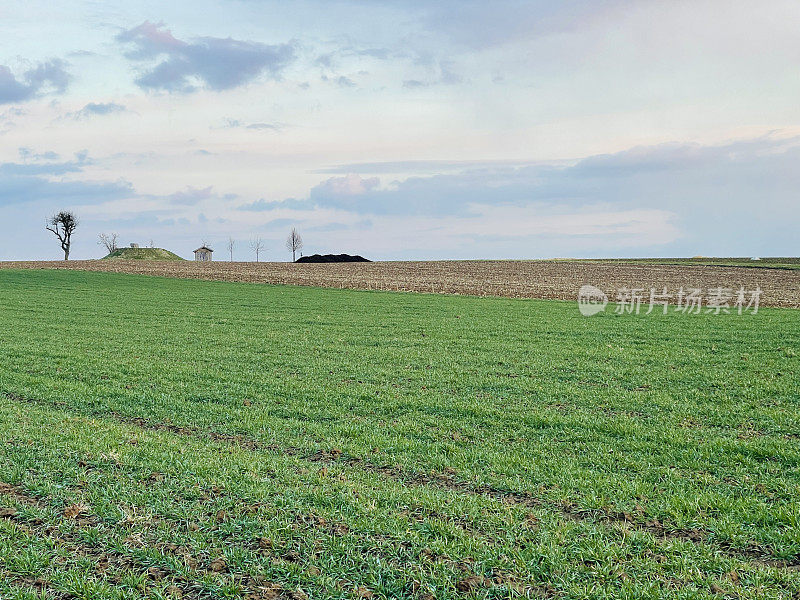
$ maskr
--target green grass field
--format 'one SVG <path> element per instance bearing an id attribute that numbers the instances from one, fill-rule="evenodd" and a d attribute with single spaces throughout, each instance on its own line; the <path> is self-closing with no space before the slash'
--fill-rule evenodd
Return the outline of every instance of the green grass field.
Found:
<path id="1" fill-rule="evenodd" d="M 0 274 L 0 593 L 2 600 L 44 598 L 468 598 L 793 598 L 800 586 L 800 311 L 762 309 L 755 315 L 600 315 L 582 318 L 575 303 L 406 294 L 195 281 L 104 273 L 3 270 Z"/>

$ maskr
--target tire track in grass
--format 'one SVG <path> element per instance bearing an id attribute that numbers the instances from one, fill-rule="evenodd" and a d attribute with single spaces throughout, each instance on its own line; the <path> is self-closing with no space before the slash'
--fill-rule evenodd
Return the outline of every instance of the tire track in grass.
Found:
<path id="1" fill-rule="evenodd" d="M 7 582 L 9 586 L 24 589 L 34 589 L 37 594 L 46 594 L 46 598 L 53 598 L 57 600 L 69 597 L 66 593 L 51 587 L 48 581 L 40 578 L 11 575 Z M 26 494 L 18 487 L 0 481 L 0 495 L 11 499 L 18 504 L 31 508 L 41 508 L 39 500 Z M 29 533 L 17 523 L 18 512 L 16 508 L 10 507 L 0 507 L 0 519 L 14 522 L 23 533 Z"/>
<path id="2" fill-rule="evenodd" d="M 565 519 L 576 521 L 601 521 L 616 523 L 648 533 L 660 540 L 689 542 L 698 545 L 703 544 L 715 546 L 730 557 L 774 568 L 795 570 L 800 568 L 800 555 L 788 560 L 776 559 L 771 548 L 752 543 L 746 548 L 738 548 L 728 543 L 708 541 L 709 531 L 701 529 L 669 529 L 656 519 L 644 521 L 637 519 L 637 515 L 621 511 L 585 509 L 570 501 L 557 505 L 542 500 L 531 493 L 497 488 L 492 486 L 476 485 L 455 479 L 449 475 L 440 473 L 423 474 L 406 472 L 402 468 L 377 465 L 358 457 L 347 457 L 335 449 L 331 451 L 319 451 L 303 458 L 316 462 L 325 463 L 341 463 L 414 485 L 431 485 L 450 490 L 480 495 L 501 501 L 529 507 L 555 510 Z"/>
<path id="3" fill-rule="evenodd" d="M 150 566 L 135 557 L 87 545 L 77 539 L 77 533 L 55 537 L 56 527 L 44 525 L 41 519 L 23 519 L 15 508 L 0 508 L 0 519 L 15 522 L 23 533 L 46 537 L 59 542 L 62 548 L 68 548 L 71 554 L 102 564 L 104 572 L 110 567 L 136 569 L 151 583 L 161 581 L 169 575 L 173 576 L 181 597 L 192 600 L 207 600 L 210 594 L 193 588 L 183 576 L 166 568 Z M 226 559 L 222 556 L 209 560 L 202 560 L 172 543 L 147 544 L 140 539 L 132 540 L 138 547 L 148 547 L 166 551 L 184 559 L 189 569 L 198 575 L 210 573 L 228 573 L 233 581 L 243 589 L 243 597 L 249 600 L 308 600 L 303 592 L 286 589 L 280 584 L 266 581 L 246 573 L 229 571 Z M 43 500 L 29 495 L 19 486 L 0 482 L 0 496 L 6 496 L 27 507 L 44 511 L 52 509 Z M 81 503 L 65 508 L 65 518 L 73 521 L 78 528 L 83 530 L 99 525 L 101 521 L 88 512 L 88 508 Z M 344 531 L 341 524 L 329 523 L 324 519 L 310 515 L 296 514 L 295 524 L 309 526 L 319 531 L 325 530 L 341 535 Z M 49 587 L 49 582 L 42 579 L 17 579 L 17 584 L 55 592 L 66 598 L 71 597 L 68 593 Z M 228 520 L 230 516 L 226 511 L 212 511 L 196 517 L 218 524 Z M 273 547 L 270 539 L 262 538 L 252 542 L 264 551 L 271 551 Z M 286 561 L 295 562 L 301 557 L 295 552 L 288 550 L 279 555 Z M 155 519 L 180 526 L 184 521 L 157 515 Z M 257 512 L 261 503 L 246 506 L 245 513 Z M 188 524 L 190 530 L 200 529 L 198 523 L 194 520 Z M 220 491 L 212 491 L 219 498 L 227 497 Z M 206 569 L 196 569 L 198 564 L 207 564 Z"/>
<path id="4" fill-rule="evenodd" d="M 221 433 L 198 427 L 181 426 L 123 414 L 116 411 L 99 411 L 91 411 L 90 416 L 105 417 L 149 431 L 161 431 L 198 439 L 208 438 L 214 441 L 233 445 L 250 451 L 267 451 L 299 458 L 313 463 L 326 464 L 341 464 L 367 472 L 374 473 L 407 485 L 420 486 L 431 486 L 464 494 L 478 495 L 499 501 L 538 509 L 553 510 L 567 520 L 608 522 L 643 531 L 662 541 L 678 541 L 715 547 L 728 557 L 771 568 L 797 570 L 800 566 L 800 556 L 796 555 L 789 559 L 777 559 L 772 549 L 753 542 L 745 548 L 736 547 L 729 543 L 710 541 L 708 529 L 670 529 L 656 519 L 643 520 L 632 513 L 608 510 L 584 509 L 570 501 L 558 505 L 543 500 L 530 493 L 484 485 L 476 485 L 443 473 L 421 473 L 409 471 L 397 466 L 379 465 L 359 457 L 345 456 L 339 449 L 321 450 L 311 453 L 305 448 L 265 443 L 249 435 Z M 5 397 L 16 402 L 60 408 L 70 408 L 68 403 L 21 397 L 13 393 L 1 392 Z"/>
<path id="5" fill-rule="evenodd" d="M 645 521 L 637 520 L 636 515 L 620 511 L 581 509 L 577 504 L 570 502 L 559 505 L 548 503 L 530 493 L 471 484 L 442 473 L 425 474 L 406 471 L 402 468 L 378 465 L 362 458 L 345 456 L 340 450 L 320 451 L 309 454 L 306 449 L 295 447 L 282 447 L 275 444 L 264 444 L 255 438 L 240 434 L 226 434 L 193 427 L 185 427 L 150 421 L 140 417 L 130 417 L 114 412 L 108 414 L 118 420 L 147 430 L 164 431 L 191 437 L 208 437 L 215 441 L 233 444 L 249 450 L 269 451 L 297 457 L 311 462 L 325 464 L 340 464 L 381 475 L 407 485 L 422 486 L 432 486 L 452 491 L 478 495 L 531 508 L 556 510 L 563 518 L 575 521 L 603 521 L 620 524 L 646 532 L 661 540 L 690 542 L 697 545 L 708 543 L 709 531 L 698 529 L 669 529 L 656 519 Z M 783 569 L 796 569 L 800 567 L 800 555 L 788 560 L 776 559 L 770 548 L 763 548 L 753 542 L 748 548 L 738 548 L 726 543 L 716 542 L 716 546 L 728 556 L 769 567 Z M 469 525 L 462 522 L 462 528 L 468 529 Z"/>
<path id="6" fill-rule="evenodd" d="M 515 595 L 553 599 L 561 596 L 566 593 L 551 586 L 546 580 L 533 583 L 524 583 L 525 579 L 516 579 L 513 573 L 493 569 L 489 572 L 477 573 L 471 571 L 469 562 L 465 562 L 462 570 L 463 574 L 459 579 L 453 578 L 449 583 L 454 587 L 453 592 L 456 597 L 478 595 L 485 593 L 496 594 L 503 587 L 511 597 Z M 321 531 L 325 529 L 325 521 L 319 522 L 312 513 L 295 513 L 295 519 L 300 523 Z M 250 502 L 245 498 L 227 494 L 224 488 L 214 486 L 200 489 L 224 499 L 234 498 L 241 502 Z M 418 558 L 438 562 L 443 561 L 455 564 L 447 555 L 426 555 L 425 548 Z M 719 581 L 711 581 L 711 591 L 722 589 L 719 584 L 725 585 L 728 581 L 721 577 Z M 678 579 L 669 579 L 677 585 L 691 584 L 690 580 Z M 378 535 L 379 539 L 393 543 L 398 543 L 392 537 Z M 353 593 L 359 598 L 359 590 L 369 592 L 368 588 L 357 588 L 353 585 Z M 157 473 L 151 475 L 147 480 L 158 481 L 162 480 L 152 475 L 163 476 Z M 418 587 L 409 587 L 409 594 L 413 592 L 417 597 Z M 79 466 L 87 467 L 92 468 L 90 463 L 79 461 Z M 199 429 L 196 434 L 208 437 L 205 430 Z M 137 438 L 123 437 L 119 439 L 132 442 Z M 259 501 L 250 508 L 266 506 Z M 424 593 L 418 596 L 419 600 L 424 600 L 428 597 Z M 326 454 L 320 462 L 328 461 L 331 457 Z M 336 527 L 336 523 L 332 520 L 327 526 Z M 214 515 L 215 509 L 203 514 Z M 335 459 L 340 458 L 339 453 L 334 451 Z M 135 432 L 127 432 L 128 436 L 135 436 Z M 778 583 L 783 589 L 787 589 L 783 583 Z M 353 583 L 343 580 L 347 586 Z M 359 534 L 359 539 L 363 539 L 363 534 Z M 367 534 L 371 538 L 377 537 Z M 202 499 L 207 495 L 203 493 Z"/>
<path id="7" fill-rule="evenodd" d="M 352 531 L 346 523 L 336 520 L 328 520 L 311 512 L 290 511 L 292 529 L 313 529 L 317 535 L 324 535 L 332 538 L 346 536 L 369 547 L 358 550 L 361 555 L 373 557 L 397 571 L 403 571 L 404 567 L 393 555 L 374 543 L 392 547 L 400 546 L 417 551 L 416 556 L 420 561 L 420 568 L 426 571 L 425 563 L 443 563 L 453 569 L 453 577 L 450 581 L 456 597 L 479 590 L 506 590 L 510 593 L 530 597 L 553 598 L 556 593 L 555 588 L 540 581 L 530 581 L 521 573 L 495 567 L 486 572 L 475 574 L 472 557 L 453 558 L 446 554 L 440 554 L 418 544 L 416 548 L 414 544 L 400 537 L 378 533 Z M 267 504 L 227 493 L 224 488 L 213 486 L 201 490 L 200 501 L 221 500 L 226 505 L 224 511 L 213 508 L 193 514 L 193 519 L 188 525 L 191 530 L 197 530 L 204 521 L 215 523 L 211 531 L 218 529 L 220 523 L 228 521 L 236 515 L 256 514 Z M 237 546 L 258 551 L 291 563 L 305 559 L 291 544 L 279 549 L 268 538 L 255 538 L 235 542 Z M 452 517 L 423 507 L 406 511 L 408 519 L 419 521 L 432 518 L 451 523 Z M 458 522 L 470 536 L 483 538 L 489 547 L 500 543 L 491 534 L 470 528 L 468 522 Z M 177 527 L 186 526 L 185 521 L 163 515 L 153 515 L 152 521 L 168 523 Z M 372 592 L 356 583 L 341 578 L 340 583 L 357 595 Z M 226 570 L 234 580 L 246 589 L 253 586 L 238 573 Z M 422 583 L 413 580 L 407 590 L 416 595 Z M 160 482 L 165 474 L 153 472 L 146 481 Z M 86 469 L 94 469 L 91 463 L 81 459 L 76 465 Z M 187 428 L 176 428 L 187 436 Z M 312 556 L 309 566 L 316 569 Z M 81 492 L 83 487 L 70 488 Z M 144 424 L 136 418 L 139 428 Z M 164 431 L 164 427 L 157 427 L 156 431 Z M 136 540 L 139 548 L 142 544 L 141 540 Z M 293 592 L 285 592 L 290 599 Z M 425 598 L 424 592 L 418 597 Z M 230 436 L 221 436 L 229 440 Z M 29 500 L 21 496 L 22 501 Z"/>
<path id="8" fill-rule="evenodd" d="M 26 519 L 15 508 L 9 507 L 0 508 L 0 519 L 13 522 L 23 534 L 46 538 L 58 544 L 59 548 L 67 550 L 71 556 L 88 559 L 96 564 L 96 572 L 101 576 L 110 568 L 120 571 L 129 570 L 145 577 L 149 585 L 157 586 L 169 578 L 171 584 L 165 589 L 170 596 L 192 600 L 208 600 L 210 593 L 204 590 L 196 580 L 189 580 L 177 570 L 170 569 L 168 565 L 152 566 L 142 559 L 124 554 L 111 547 L 102 547 L 89 544 L 80 539 L 80 532 L 101 524 L 100 520 L 87 512 L 87 507 L 81 504 L 67 506 L 61 519 L 73 521 L 77 529 L 69 532 L 60 532 L 56 526 L 45 524 L 40 518 Z M 233 573 L 232 578 L 243 590 L 243 596 L 249 600 L 308 600 L 303 592 L 289 590 L 274 582 L 269 582 L 246 573 Z M 0 494 L 26 507 L 46 511 L 53 509 L 42 499 L 30 495 L 18 486 L 0 482 Z M 171 556 L 182 557 L 193 575 L 222 572 L 227 568 L 224 559 L 218 558 L 210 562 L 206 570 L 201 571 L 192 566 L 201 562 L 187 551 L 177 553 L 178 547 L 171 543 L 157 548 L 171 552 Z M 28 587 L 58 598 L 71 598 L 71 594 L 54 587 L 51 582 L 41 577 L 33 578 L 16 577 L 10 583 L 19 587 Z"/>
<path id="9" fill-rule="evenodd" d="M 11 506 L 0 509 L 0 518 L 14 523 L 21 533 L 39 538 L 46 538 L 57 544 L 60 549 L 67 550 L 71 556 L 89 559 L 97 565 L 98 572 L 104 572 L 108 569 L 137 571 L 145 575 L 149 583 L 154 583 L 161 578 L 155 568 L 144 568 L 128 556 L 88 544 L 79 539 L 78 531 L 62 532 L 55 526 L 45 524 L 41 518 L 28 519 Z M 45 512 L 53 510 L 43 499 L 30 495 L 18 486 L 0 482 L 0 494 L 27 508 L 35 509 Z M 64 510 L 63 519 L 73 521 L 77 529 L 81 530 L 99 525 L 99 520 L 85 513 L 84 505 L 71 505 Z M 68 592 L 55 588 L 51 582 L 41 576 L 36 578 L 17 578 L 15 585 L 31 587 L 39 592 L 43 591 L 58 598 L 72 597 Z M 192 600 L 204 598 L 184 585 L 179 585 L 180 596 Z"/>

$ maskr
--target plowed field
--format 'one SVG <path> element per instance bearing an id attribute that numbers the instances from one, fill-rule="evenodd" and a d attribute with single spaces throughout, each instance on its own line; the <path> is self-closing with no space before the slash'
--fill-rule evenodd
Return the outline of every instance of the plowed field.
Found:
<path id="1" fill-rule="evenodd" d="M 709 289 L 720 287 L 735 291 L 742 287 L 748 291 L 761 288 L 760 306 L 800 308 L 800 270 L 679 264 L 638 264 L 590 261 L 435 261 L 320 264 L 217 262 L 107 261 L 1 262 L 0 268 L 68 269 L 115 272 L 207 280 L 281 284 L 372 290 L 381 290 L 524 298 L 575 300 L 581 285 L 592 284 L 605 291 L 613 302 L 620 288 L 642 289 L 647 297 L 651 287 L 674 295 L 681 289 L 700 288 L 705 296 Z"/>

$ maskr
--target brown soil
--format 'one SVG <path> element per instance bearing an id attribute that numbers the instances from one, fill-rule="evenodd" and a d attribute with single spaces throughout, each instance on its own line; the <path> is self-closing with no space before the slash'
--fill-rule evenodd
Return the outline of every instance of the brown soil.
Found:
<path id="1" fill-rule="evenodd" d="M 680 289 L 699 288 L 706 297 L 708 289 L 716 287 L 730 288 L 735 291 L 742 287 L 748 292 L 759 287 L 762 291 L 760 306 L 800 308 L 800 270 L 690 265 L 632 264 L 607 262 L 553 261 L 442 261 L 305 264 L 291 263 L 247 263 L 176 261 L 89 261 L 50 261 L 0 262 L 0 269 L 75 269 L 221 281 L 232 281 L 340 288 L 546 299 L 576 300 L 579 287 L 585 284 L 595 285 L 606 292 L 612 302 L 620 288 L 642 288 L 648 296 L 650 288 L 674 294 Z"/>

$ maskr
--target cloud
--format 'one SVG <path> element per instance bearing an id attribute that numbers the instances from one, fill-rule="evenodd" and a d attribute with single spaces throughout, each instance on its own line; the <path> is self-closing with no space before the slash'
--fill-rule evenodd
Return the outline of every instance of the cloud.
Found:
<path id="1" fill-rule="evenodd" d="M 426 88 L 438 85 L 455 85 L 463 82 L 463 77 L 456 73 L 452 62 L 448 61 L 440 61 L 437 63 L 429 64 L 429 75 L 422 78 L 403 80 L 403 87 L 407 89 L 417 89 Z M 429 61 L 422 61 L 426 65 Z"/>
<path id="2" fill-rule="evenodd" d="M 0 113 L 0 135 L 4 134 L 12 130 L 18 126 L 17 122 L 13 119 L 21 117 L 27 114 L 25 110 L 17 107 L 11 107 Z"/>
<path id="3" fill-rule="evenodd" d="M 135 81 L 141 89 L 186 92 L 196 91 L 200 87 L 216 91 L 227 90 L 249 83 L 264 73 L 271 79 L 279 79 L 283 70 L 296 58 L 293 44 L 270 45 L 257 42 L 243 41 L 227 38 L 202 37 L 190 42 L 177 39 L 162 25 L 146 21 L 140 25 L 117 35 L 116 39 L 130 48 L 125 54 L 129 59 L 139 62 L 159 61 L 155 66 L 147 67 Z"/>
<path id="4" fill-rule="evenodd" d="M 80 173 L 87 163 L 79 161 L 22 164 L 18 163 L 0 163 L 0 207 L 47 202 L 58 202 L 66 206 L 82 203 L 93 203 L 130 197 L 134 193 L 131 185 L 124 181 L 107 182 L 66 180 L 62 176 Z"/>
<path id="5" fill-rule="evenodd" d="M 29 147 L 20 147 L 18 151 L 20 158 L 25 162 L 19 163 L 9 162 L 0 164 L 0 186 L 13 180 L 28 179 L 34 179 L 42 177 L 54 177 L 81 172 L 87 165 L 91 164 L 87 153 L 83 151 L 75 154 L 75 160 L 69 161 L 56 162 L 61 157 L 55 151 L 36 152 Z"/>
<path id="6" fill-rule="evenodd" d="M 350 226 L 346 224 L 342 223 L 333 222 L 320 225 L 308 227 L 305 231 L 318 232 L 325 232 L 340 231 L 349 230 Z"/>
<path id="7" fill-rule="evenodd" d="M 334 165 L 314 170 L 313 173 L 324 174 L 368 173 L 373 174 L 400 173 L 440 173 L 446 171 L 462 171 L 470 169 L 484 169 L 491 170 L 503 167 L 516 167 L 533 165 L 538 163 L 528 160 L 406 160 L 400 161 L 365 162 Z M 538 164 L 557 164 L 554 162 L 543 162 Z"/>
<path id="8" fill-rule="evenodd" d="M 334 66 L 335 56 L 336 52 L 330 52 L 318 56 L 314 62 L 314 64 L 327 68 L 331 68 Z"/>
<path id="9" fill-rule="evenodd" d="M 48 176 L 58 176 L 70 173 L 76 173 L 81 171 L 82 167 L 78 163 L 70 162 L 53 164 L 32 164 L 6 163 L 0 164 L 0 176 L 15 177 Z"/>
<path id="10" fill-rule="evenodd" d="M 239 128 L 253 130 L 260 130 L 281 131 L 285 129 L 285 125 L 281 123 L 272 123 L 262 122 L 246 123 L 237 119 L 227 118 L 224 125 L 221 127 L 226 128 Z"/>
<path id="11" fill-rule="evenodd" d="M 289 198 L 282 201 L 268 201 L 263 198 L 253 202 L 238 206 L 237 209 L 242 211 L 263 212 L 269 211 L 277 209 L 304 210 L 313 209 L 314 203 L 306 199 L 299 199 Z"/>
<path id="12" fill-rule="evenodd" d="M 71 78 L 66 69 L 67 63 L 60 59 L 51 59 L 25 71 L 17 79 L 8 66 L 0 65 L 0 104 L 18 103 L 27 101 L 48 93 L 63 93 L 68 86 Z"/>
<path id="13" fill-rule="evenodd" d="M 47 161 L 57 160 L 59 156 L 55 151 L 47 151 L 40 153 L 38 153 L 28 147 L 18 147 L 18 153 L 21 159 L 27 161 L 31 160 L 36 161 L 46 160 Z"/>
<path id="14" fill-rule="evenodd" d="M 0 119 L 6 119 L 10 118 L 23 116 L 28 114 L 26 110 L 18 107 L 11 107 L 0 113 Z"/>
<path id="15" fill-rule="evenodd" d="M 360 56 L 366 56 L 374 58 L 381 60 L 388 60 L 392 55 L 391 51 L 386 48 L 365 48 L 367 49 L 358 50 L 356 53 Z"/>
<path id="16" fill-rule="evenodd" d="M 343 75 L 330 77 L 326 75 L 322 75 L 321 80 L 325 82 L 330 82 L 335 84 L 340 87 L 347 88 L 352 88 L 357 86 L 356 82 L 350 78 Z"/>
<path id="17" fill-rule="evenodd" d="M 268 123 L 253 123 L 246 125 L 245 129 L 258 130 L 269 130 L 278 131 L 282 129 L 282 126 L 278 124 Z"/>
<path id="18" fill-rule="evenodd" d="M 77 51 L 72 51 L 67 54 L 67 56 L 72 57 L 78 58 L 91 57 L 97 56 L 96 52 L 85 50 L 75 50 Z"/>
<path id="19" fill-rule="evenodd" d="M 189 186 L 187 186 L 184 190 L 178 191 L 168 196 L 169 201 L 173 204 L 182 205 L 194 205 L 198 203 L 202 200 L 208 199 L 214 197 L 213 186 L 209 186 L 205 188 L 199 189 Z"/>
<path id="20" fill-rule="evenodd" d="M 796 190 L 800 188 L 800 137 L 784 138 L 766 136 L 717 145 L 667 144 L 648 146 L 566 162 L 517 164 L 491 161 L 461 163 L 463 168 L 450 173 L 408 177 L 380 186 L 378 178 L 352 174 L 329 178 L 312 187 L 307 198 L 273 202 L 261 201 L 239 208 L 266 212 L 283 209 L 295 211 L 296 218 L 313 220 L 320 214 L 328 214 L 330 222 L 347 223 L 369 218 L 387 237 L 414 227 L 439 227 L 437 235 L 450 239 L 451 248 L 461 247 L 460 255 L 487 256 L 489 240 L 509 248 L 510 256 L 600 255 L 615 252 L 685 255 L 737 256 L 781 252 L 791 254 L 800 220 L 796 208 Z M 411 165 L 434 166 L 437 161 L 385 163 L 391 169 Z M 520 245 L 514 253 L 510 240 L 518 238 Z M 447 167 L 457 167 L 460 161 L 443 161 Z M 382 173 L 381 163 L 366 163 Z M 533 252 L 519 251 L 519 247 L 537 249 Z"/>
<path id="21" fill-rule="evenodd" d="M 346 76 L 340 76 L 335 79 L 336 83 L 341 87 L 355 87 L 356 83 L 350 78 Z"/>
<path id="22" fill-rule="evenodd" d="M 301 210 L 312 210 L 316 207 L 326 207 L 350 209 L 361 209 L 364 205 L 356 199 L 379 187 L 380 181 L 378 177 L 364 178 L 352 173 L 342 177 L 332 177 L 315 186 L 310 190 L 308 198 L 299 199 L 291 198 L 280 201 L 268 201 L 262 198 L 257 201 L 238 206 L 238 210 L 261 212 L 278 209 Z"/>
<path id="23" fill-rule="evenodd" d="M 88 103 L 81 109 L 75 112 L 67 113 L 66 117 L 80 120 L 96 116 L 103 116 L 128 112 L 128 109 L 123 105 L 113 102 L 107 103 Z"/>
<path id="24" fill-rule="evenodd" d="M 314 60 L 314 64 L 329 69 L 335 68 L 341 58 L 360 57 L 372 58 L 378 60 L 387 60 L 396 55 L 390 49 L 386 48 L 376 47 L 358 48 L 351 44 L 347 44 L 337 47 L 335 50 L 321 54 Z"/>
<path id="25" fill-rule="evenodd" d="M 310 192 L 310 198 L 313 200 L 325 200 L 335 198 L 343 198 L 361 195 L 366 193 L 378 187 L 380 183 L 379 178 L 373 177 L 365 179 L 355 174 L 349 174 L 343 177 L 332 177 L 312 188 Z"/>
<path id="26" fill-rule="evenodd" d="M 560 34 L 578 29 L 605 13 L 622 4 L 619 0 L 567 0 L 563 2 L 553 2 L 549 0 L 499 0 L 489 3 L 478 0 L 442 0 L 438 2 L 416 2 L 423 27 L 436 35 L 443 34 L 459 45 L 479 50 L 555 34 Z"/>
<path id="27" fill-rule="evenodd" d="M 611 203 L 628 206 L 679 207 L 685 212 L 706 210 L 712 207 L 728 210 L 753 210 L 753 199 L 769 199 L 785 208 L 791 197 L 790 190 L 800 188 L 800 173 L 793 166 L 800 158 L 800 138 L 781 139 L 765 137 L 731 142 L 722 145 L 670 144 L 634 148 L 618 153 L 594 156 L 568 163 L 533 163 L 520 165 L 488 162 L 466 163 L 462 170 L 430 176 L 412 176 L 377 190 L 377 185 L 358 187 L 359 175 L 330 179 L 316 186 L 310 195 L 319 205 L 346 208 L 372 214 L 450 214 L 465 213 L 471 204 L 523 204 L 537 202 L 578 206 L 595 203 Z M 411 161 L 406 163 L 365 163 L 364 172 L 379 172 L 417 164 Z M 331 193 L 338 187 L 356 186 L 358 194 Z M 420 168 L 437 165 L 421 161 Z M 445 166 L 457 166 L 458 162 L 444 162 Z"/>

